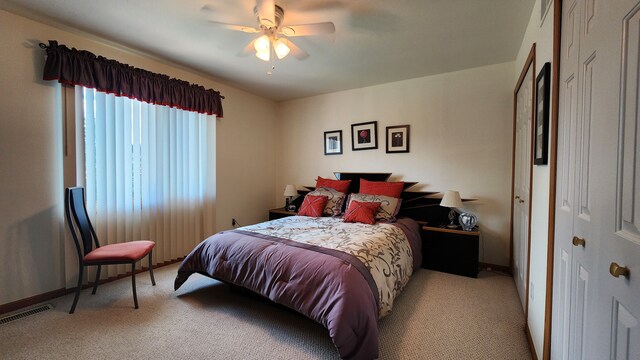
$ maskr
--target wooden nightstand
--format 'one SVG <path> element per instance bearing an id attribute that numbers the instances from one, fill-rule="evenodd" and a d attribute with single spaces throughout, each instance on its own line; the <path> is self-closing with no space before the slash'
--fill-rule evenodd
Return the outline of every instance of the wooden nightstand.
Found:
<path id="1" fill-rule="evenodd" d="M 273 220 L 285 217 L 298 215 L 297 214 L 296 212 L 287 211 L 285 208 L 276 208 L 274 209 L 270 209 L 269 212 L 269 220 Z"/>
<path id="2" fill-rule="evenodd" d="M 423 226 L 421 234 L 422 236 L 422 250 L 423 260 L 422 267 L 430 269 L 460 275 L 477 278 L 479 266 L 478 262 L 479 248 L 479 241 L 480 231 L 476 229 L 475 231 L 466 231 L 439 227 Z"/>

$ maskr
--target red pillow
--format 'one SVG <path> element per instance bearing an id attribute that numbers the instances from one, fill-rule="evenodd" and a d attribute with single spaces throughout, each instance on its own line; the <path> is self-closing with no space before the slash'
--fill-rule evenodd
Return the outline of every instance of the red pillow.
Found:
<path id="1" fill-rule="evenodd" d="M 400 198 L 404 187 L 404 182 L 396 182 L 374 181 L 370 181 L 360 178 L 360 188 L 359 193 L 374 195 L 380 195 L 387 196 L 395 198 Z"/>
<path id="2" fill-rule="evenodd" d="M 330 188 L 343 193 L 347 195 L 351 180 L 338 180 L 326 179 L 318 176 L 316 183 L 316 189 L 320 187 L 325 187 Z"/>
<path id="3" fill-rule="evenodd" d="M 328 200 L 328 196 L 322 196 L 306 195 L 303 201 L 300 209 L 298 213 L 299 216 L 322 217 L 325 206 Z"/>
<path id="4" fill-rule="evenodd" d="M 344 220 L 346 222 L 358 222 L 366 224 L 375 224 L 375 215 L 381 204 L 382 203 L 376 202 L 361 202 L 353 200 L 350 203 L 349 207 L 345 213 Z"/>

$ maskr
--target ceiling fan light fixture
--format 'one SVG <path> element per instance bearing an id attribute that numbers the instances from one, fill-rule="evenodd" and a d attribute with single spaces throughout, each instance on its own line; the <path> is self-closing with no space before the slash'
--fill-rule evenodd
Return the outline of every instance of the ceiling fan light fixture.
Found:
<path id="1" fill-rule="evenodd" d="M 263 35 L 261 36 L 255 40 L 254 45 L 256 52 L 269 52 L 270 42 L 269 36 L 267 35 Z"/>
<path id="2" fill-rule="evenodd" d="M 270 59 L 270 51 L 266 50 L 268 51 L 259 51 L 255 53 L 256 57 L 266 62 L 268 62 Z"/>
<path id="3" fill-rule="evenodd" d="M 274 49 L 278 59 L 282 59 L 288 55 L 290 51 L 290 48 L 289 48 L 285 39 L 276 39 L 274 42 Z"/>
<path id="4" fill-rule="evenodd" d="M 254 47 L 256 51 L 256 57 L 264 61 L 269 61 L 270 57 L 271 49 L 270 51 L 271 41 L 269 36 L 265 34 L 256 39 L 254 43 Z"/>

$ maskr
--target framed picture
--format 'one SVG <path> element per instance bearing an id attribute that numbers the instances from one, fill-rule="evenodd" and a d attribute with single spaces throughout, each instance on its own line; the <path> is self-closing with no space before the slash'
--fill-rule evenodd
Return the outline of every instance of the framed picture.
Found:
<path id="1" fill-rule="evenodd" d="M 550 63 L 546 62 L 536 79 L 536 95 L 535 112 L 534 145 L 534 165 L 546 165 L 548 162 L 548 144 L 549 122 L 549 95 L 550 85 L 549 81 L 550 75 Z"/>
<path id="2" fill-rule="evenodd" d="M 342 154 L 342 130 L 337 130 L 333 131 L 328 131 L 324 132 L 324 155 L 333 155 Z"/>
<path id="3" fill-rule="evenodd" d="M 352 151 L 360 150 L 373 149 L 377 149 L 377 121 L 372 121 L 374 122 L 369 122 L 353 124 L 351 125 L 352 135 Z"/>
<path id="4" fill-rule="evenodd" d="M 410 125 L 402 125 L 400 126 L 392 126 L 386 127 L 386 153 L 409 153 L 409 135 Z"/>

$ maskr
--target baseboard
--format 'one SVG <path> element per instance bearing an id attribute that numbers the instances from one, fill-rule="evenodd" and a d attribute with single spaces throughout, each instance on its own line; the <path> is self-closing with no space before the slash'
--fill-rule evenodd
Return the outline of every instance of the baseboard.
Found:
<path id="1" fill-rule="evenodd" d="M 72 293 L 77 289 L 73 288 L 69 289 L 63 288 L 15 301 L 1 305 L 0 306 L 0 315 L 8 313 L 27 307 L 46 301 Z M 99 284 L 103 284 L 124 278 L 130 276 L 132 272 L 127 272 L 126 274 L 122 274 L 104 279 L 99 281 Z M 182 261 L 184 257 L 156 264 L 152 267 L 155 269 Z M 136 270 L 136 274 L 147 271 L 149 267 L 143 267 L 140 269 Z M 83 290 L 93 286 L 93 283 L 89 283 L 83 286 Z"/>
<path id="2" fill-rule="evenodd" d="M 534 360 L 538 360 L 539 359 L 537 355 L 531 334 L 527 323 L 525 326 L 524 330 L 526 334 L 527 340 L 529 344 L 530 350 L 532 357 Z"/>
<path id="3" fill-rule="evenodd" d="M 490 267 L 492 271 L 498 271 L 511 275 L 513 275 L 509 266 L 499 265 L 488 263 L 479 262 L 479 266 L 481 270 L 485 270 Z"/>

